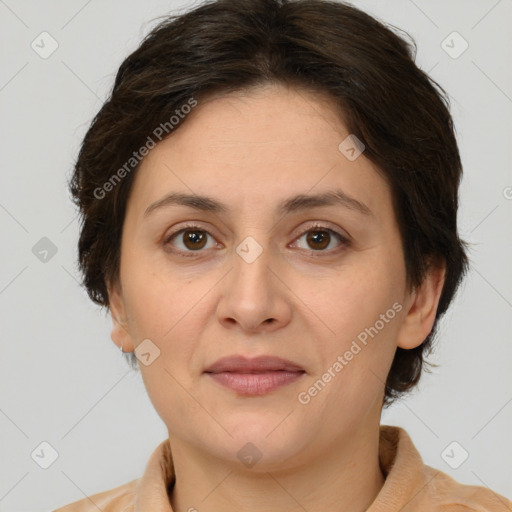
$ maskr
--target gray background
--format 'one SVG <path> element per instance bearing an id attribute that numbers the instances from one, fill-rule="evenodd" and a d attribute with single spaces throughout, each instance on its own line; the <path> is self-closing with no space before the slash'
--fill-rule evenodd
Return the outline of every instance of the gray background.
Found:
<path id="1" fill-rule="evenodd" d="M 0 197 L 1 252 L 0 273 L 1 384 L 0 389 L 0 511 L 45 511 L 139 478 L 151 452 L 168 433 L 152 407 L 139 374 L 131 372 L 110 339 L 111 319 L 92 303 L 79 285 L 75 262 L 78 222 L 65 185 L 83 135 L 112 85 L 118 66 L 162 15 L 197 4 L 172 1 L 73 0 L 63 1 L 0 0 L 0 106 L 2 157 Z M 461 236 L 472 244 L 472 269 L 457 299 L 442 324 L 437 349 L 431 360 L 442 365 L 430 375 L 425 375 L 416 393 L 383 414 L 382 423 L 404 426 L 427 463 L 468 484 L 485 485 L 512 499 L 512 380 L 511 376 L 512 276 L 510 265 L 512 222 L 511 126 L 512 122 L 512 69 L 510 65 L 512 2 L 508 0 L 451 1 L 369 0 L 353 2 L 382 20 L 409 31 L 418 44 L 417 63 L 449 92 L 465 171 L 461 192 Z M 30 456 L 46 440 L 58 453 L 58 458 L 47 470 L 40 467 Z M 31 48 L 32 41 L 42 46 L 40 33 L 46 31 L 59 43 L 56 51 L 45 60 Z M 452 465 L 466 449 L 470 457 L 454 470 L 440 454 L 453 440 L 460 444 L 450 453 Z M 34 254 L 46 236 L 58 250 L 42 261 Z M 456 30 L 470 45 L 464 53 L 453 59 L 463 42 L 450 34 Z"/>

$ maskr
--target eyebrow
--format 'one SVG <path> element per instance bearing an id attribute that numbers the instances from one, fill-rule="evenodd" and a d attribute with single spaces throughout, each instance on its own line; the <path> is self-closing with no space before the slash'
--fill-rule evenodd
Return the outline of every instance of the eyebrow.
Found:
<path id="1" fill-rule="evenodd" d="M 276 209 L 278 214 L 283 215 L 312 208 L 338 205 L 358 212 L 371 217 L 373 214 L 369 207 L 365 204 L 348 195 L 340 189 L 332 190 L 313 195 L 300 194 L 289 198 L 279 203 Z M 218 214 L 226 214 L 230 211 L 229 207 L 213 198 L 201 195 L 180 193 L 170 193 L 161 199 L 153 203 L 147 207 L 144 213 L 144 217 L 146 217 L 155 210 L 174 205 L 181 205 L 201 211 L 210 212 Z"/>

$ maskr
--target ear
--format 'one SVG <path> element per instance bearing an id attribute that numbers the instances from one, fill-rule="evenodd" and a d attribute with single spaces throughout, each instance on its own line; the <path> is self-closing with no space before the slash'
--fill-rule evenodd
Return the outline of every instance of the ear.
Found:
<path id="1" fill-rule="evenodd" d="M 133 352 L 135 349 L 133 341 L 130 334 L 126 318 L 126 311 L 120 283 L 117 280 L 113 283 L 108 283 L 107 286 L 109 297 L 109 307 L 113 322 L 111 334 L 111 338 L 114 343 L 125 352 Z"/>
<path id="2" fill-rule="evenodd" d="M 421 285 L 414 289 L 409 296 L 408 307 L 404 321 L 399 331 L 397 343 L 398 347 L 405 349 L 411 349 L 421 345 L 430 333 L 434 324 L 438 305 L 445 280 L 445 273 L 446 267 L 444 261 L 429 265 L 428 270 Z"/>

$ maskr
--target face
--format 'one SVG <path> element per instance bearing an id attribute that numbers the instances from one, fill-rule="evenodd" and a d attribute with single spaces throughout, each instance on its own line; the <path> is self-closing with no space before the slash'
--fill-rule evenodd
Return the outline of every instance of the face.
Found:
<path id="1" fill-rule="evenodd" d="M 126 351 L 142 347 L 147 365 L 138 361 L 148 395 L 172 437 L 219 458 L 237 461 L 239 450 L 250 441 L 264 456 L 255 467 L 264 470 L 287 467 L 340 445 L 379 421 L 385 380 L 398 344 L 420 343 L 429 331 L 411 337 L 415 295 L 408 294 L 400 235 L 393 211 L 390 188 L 363 152 L 358 158 L 338 148 L 349 134 L 328 99 L 276 85 L 200 102 L 177 131 L 150 151 L 137 172 L 126 211 L 121 248 L 120 284 L 109 288 L 113 323 L 112 339 Z M 259 395 L 247 395 L 225 386 L 204 371 L 219 358 L 233 354 L 252 358 L 266 354 L 290 360 L 304 370 L 285 384 Z M 171 193 L 207 196 L 224 207 L 217 209 L 168 202 L 158 207 L 149 207 Z M 325 205 L 304 201 L 287 202 L 296 195 L 314 196 L 340 192 L 340 201 Z"/>

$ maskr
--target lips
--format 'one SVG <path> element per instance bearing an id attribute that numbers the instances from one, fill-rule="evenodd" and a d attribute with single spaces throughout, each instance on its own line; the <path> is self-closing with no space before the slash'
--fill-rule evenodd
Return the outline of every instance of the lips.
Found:
<path id="1" fill-rule="evenodd" d="M 294 372 L 298 372 L 305 373 L 304 369 L 294 362 L 274 356 L 261 356 L 254 358 L 247 358 L 243 356 L 234 355 L 219 359 L 205 370 L 205 373 L 211 373 L 216 374 L 226 372 L 230 372 L 247 374 L 254 373 L 264 373 L 277 371 Z"/>
<path id="2" fill-rule="evenodd" d="M 259 396 L 264 395 L 297 381 L 307 372 L 294 362 L 273 356 L 263 356 L 252 358 L 234 355 L 220 359 L 205 370 L 206 375 L 219 384 L 234 391 L 239 395 L 250 396 Z"/>

